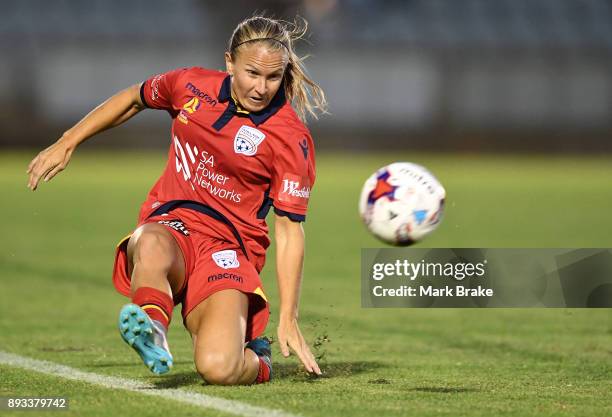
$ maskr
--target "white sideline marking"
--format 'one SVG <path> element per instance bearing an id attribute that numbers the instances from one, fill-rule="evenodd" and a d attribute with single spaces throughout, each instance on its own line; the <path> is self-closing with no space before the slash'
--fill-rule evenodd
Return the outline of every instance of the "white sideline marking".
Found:
<path id="1" fill-rule="evenodd" d="M 109 376 L 84 371 L 51 362 L 33 359 L 6 352 L 0 350 L 0 364 L 7 365 L 66 379 L 83 382 L 111 389 L 120 389 L 137 393 L 176 401 L 240 416 L 250 417 L 254 416 L 297 417 L 299 416 L 279 410 L 263 408 L 232 400 L 225 399 L 204 394 L 178 389 L 157 388 L 151 384 L 132 379 Z"/>

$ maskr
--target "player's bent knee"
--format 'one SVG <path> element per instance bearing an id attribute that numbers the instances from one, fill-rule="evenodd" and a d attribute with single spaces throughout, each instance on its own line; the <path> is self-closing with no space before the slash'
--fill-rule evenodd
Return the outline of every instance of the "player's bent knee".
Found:
<path id="1" fill-rule="evenodd" d="M 174 257 L 176 256 L 175 243 L 172 236 L 168 235 L 165 231 L 150 228 L 144 230 L 138 235 L 133 247 L 133 260 L 134 264 L 141 262 L 146 264 L 151 267 L 156 267 L 165 271 L 168 271 L 174 263 Z"/>
<path id="2" fill-rule="evenodd" d="M 207 352 L 197 355 L 195 362 L 197 371 L 200 375 L 208 384 L 217 385 L 233 385 L 237 384 L 240 377 L 241 365 L 240 361 L 228 354 L 221 352 Z"/>

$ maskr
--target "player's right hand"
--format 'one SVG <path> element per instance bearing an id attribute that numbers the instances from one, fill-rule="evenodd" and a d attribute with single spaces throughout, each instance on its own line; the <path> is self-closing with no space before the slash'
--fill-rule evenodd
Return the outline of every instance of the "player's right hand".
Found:
<path id="1" fill-rule="evenodd" d="M 71 157 L 74 147 L 68 145 L 60 139 L 57 142 L 40 152 L 30 163 L 27 170 L 27 174 L 29 174 L 28 187 L 33 191 L 36 189 L 41 178 L 46 182 L 53 178 L 57 174 L 66 168 Z"/>

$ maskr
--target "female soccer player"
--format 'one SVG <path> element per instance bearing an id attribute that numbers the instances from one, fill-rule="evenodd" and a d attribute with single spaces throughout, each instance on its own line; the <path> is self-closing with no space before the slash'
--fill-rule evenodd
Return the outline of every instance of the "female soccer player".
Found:
<path id="1" fill-rule="evenodd" d="M 48 181 L 65 168 L 78 144 L 102 131 L 120 125 L 145 108 L 165 109 L 173 118 L 167 166 L 141 207 L 137 228 L 117 246 L 113 277 L 115 288 L 132 300 L 119 313 L 119 333 L 154 373 L 166 373 L 173 364 L 166 337 L 174 306 L 182 302 L 183 323 L 192 335 L 196 371 L 210 384 L 250 384 L 270 381 L 272 371 L 269 341 L 261 336 L 269 319 L 268 301 L 259 276 L 269 242 L 266 215 L 273 206 L 275 214 L 275 238 L 277 246 L 277 281 L 280 295 L 278 341 L 283 356 L 287 357 L 292 348 L 309 373 L 322 374 L 298 326 L 298 309 L 304 250 L 303 227 L 311 188 L 315 178 L 314 148 L 310 133 L 303 123 L 307 114 L 326 110 L 324 92 L 305 74 L 300 58 L 294 53 L 293 42 L 305 34 L 306 25 L 290 24 L 257 15 L 240 23 L 233 33 L 225 57 L 227 73 L 198 67 L 178 69 L 158 75 L 118 93 L 99 106 L 69 130 L 54 144 L 37 155 L 28 166 L 29 188 L 35 191 L 41 179 Z"/>

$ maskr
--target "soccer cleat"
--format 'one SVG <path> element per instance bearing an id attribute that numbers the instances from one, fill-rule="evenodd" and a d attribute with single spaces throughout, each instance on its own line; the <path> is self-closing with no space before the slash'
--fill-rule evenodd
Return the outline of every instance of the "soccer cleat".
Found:
<path id="1" fill-rule="evenodd" d="M 271 342 L 267 337 L 259 337 L 250 341 L 246 344 L 246 348 L 253 350 L 258 357 L 262 360 L 267 367 L 269 372 L 269 378 L 265 381 L 256 381 L 259 382 L 266 382 L 272 380 L 272 355 L 270 346 Z"/>
<path id="2" fill-rule="evenodd" d="M 119 316 L 119 328 L 120 334 L 124 341 L 134 349 L 139 355 L 147 367 L 155 374 L 163 374 L 169 371 L 173 363 L 173 358 L 169 349 L 166 337 L 166 331 L 163 325 L 155 320 L 151 320 L 144 310 L 137 305 L 133 304 L 127 304 L 121 310 Z"/>

